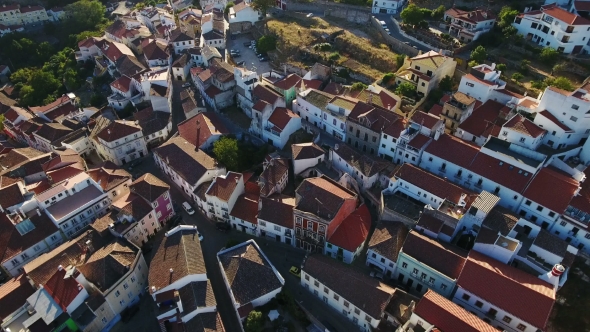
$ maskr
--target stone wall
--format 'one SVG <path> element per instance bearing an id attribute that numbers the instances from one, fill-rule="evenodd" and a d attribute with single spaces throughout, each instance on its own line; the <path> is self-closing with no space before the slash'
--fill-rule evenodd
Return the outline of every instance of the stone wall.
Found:
<path id="1" fill-rule="evenodd" d="M 236 23 L 231 23 L 229 24 L 229 28 L 230 34 L 235 34 L 246 33 L 251 32 L 253 25 L 251 22 L 234 22 Z"/>
<path id="2" fill-rule="evenodd" d="M 288 2 L 287 6 L 287 10 L 292 11 L 307 12 L 316 13 L 321 12 L 325 15 L 345 19 L 350 22 L 361 23 L 367 23 L 371 18 L 371 10 L 369 7 L 365 7 L 325 2 L 319 1 L 321 2 L 307 3 Z"/>
<path id="3" fill-rule="evenodd" d="M 374 27 L 379 31 L 385 40 L 388 45 L 390 46 L 393 51 L 399 54 L 405 54 L 411 57 L 418 55 L 419 51 L 418 50 L 387 34 L 387 33 L 376 18 L 371 18 L 371 22 Z"/>

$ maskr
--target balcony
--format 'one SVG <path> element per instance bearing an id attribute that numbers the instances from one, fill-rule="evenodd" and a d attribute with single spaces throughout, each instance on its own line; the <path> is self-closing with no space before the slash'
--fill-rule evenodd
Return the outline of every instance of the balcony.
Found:
<path id="1" fill-rule="evenodd" d="M 125 152 L 125 154 L 128 154 L 126 155 L 136 152 L 136 148 L 134 146 L 133 148 L 127 149 Z"/>

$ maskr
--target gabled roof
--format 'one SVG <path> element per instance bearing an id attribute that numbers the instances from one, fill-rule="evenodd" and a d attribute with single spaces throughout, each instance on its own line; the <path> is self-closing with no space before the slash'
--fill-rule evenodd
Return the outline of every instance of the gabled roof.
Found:
<path id="1" fill-rule="evenodd" d="M 439 139 L 431 142 L 425 150 L 426 152 L 453 163 L 461 167 L 467 167 L 473 160 L 479 151 L 479 147 L 473 143 L 465 141 L 447 134 L 442 134 Z"/>
<path id="2" fill-rule="evenodd" d="M 111 83 L 111 87 L 112 87 L 124 93 L 128 92 L 131 88 L 131 78 L 125 75 L 123 75 Z"/>
<path id="3" fill-rule="evenodd" d="M 411 231 L 407 237 L 402 248 L 402 252 L 418 261 L 422 264 L 426 265 L 451 279 L 458 279 L 465 263 L 468 252 L 462 250 L 449 244 L 432 239 L 415 231 Z"/>
<path id="4" fill-rule="evenodd" d="M 218 311 L 211 312 L 203 313 L 198 314 L 186 322 L 183 323 L 184 329 L 185 332 L 225 332 L 221 317 Z"/>
<path id="5" fill-rule="evenodd" d="M 472 250 L 457 282 L 458 286 L 497 307 L 542 330 L 545 329 L 555 301 L 555 291 L 551 285 L 537 277 Z"/>
<path id="6" fill-rule="evenodd" d="M 170 56 L 169 52 L 166 46 L 166 45 L 161 44 L 154 40 L 143 48 L 144 56 L 145 56 L 147 60 L 167 60 Z"/>
<path id="7" fill-rule="evenodd" d="M 553 123 L 566 132 L 573 132 L 573 130 L 561 122 L 552 114 L 547 110 L 544 110 L 538 113 L 539 114 L 543 116 Z"/>
<path id="8" fill-rule="evenodd" d="M 502 109 L 505 105 L 490 99 L 480 106 L 476 108 L 468 118 L 458 126 L 459 129 L 478 137 L 487 137 L 495 127 L 498 132 L 501 126 L 506 122 L 499 117 Z"/>
<path id="9" fill-rule="evenodd" d="M 421 64 L 437 68 L 445 62 L 449 57 L 435 51 L 431 51 L 415 56 L 411 60 L 412 65 Z"/>
<path id="10" fill-rule="evenodd" d="M 289 167 L 289 163 L 287 159 L 281 158 L 272 158 L 265 167 L 263 171 L 260 175 L 258 181 L 259 185 L 261 186 L 260 195 L 265 197 L 269 195 L 273 189 L 277 186 L 282 178 L 288 173 Z"/>
<path id="11" fill-rule="evenodd" d="M 127 181 L 131 178 L 131 174 L 109 161 L 95 168 L 87 170 L 87 173 L 94 181 L 98 183 L 105 192 L 110 190 Z"/>
<path id="12" fill-rule="evenodd" d="M 148 108 L 134 113 L 133 116 L 135 120 L 141 128 L 144 136 L 145 137 L 165 129 L 169 124 L 171 120 L 171 115 L 169 112 L 161 111 L 153 111 L 152 107 Z"/>
<path id="13" fill-rule="evenodd" d="M 551 210 L 561 214 L 565 211 L 579 187 L 579 182 L 574 179 L 569 175 L 558 169 L 549 166 L 543 168 L 536 174 L 523 194 L 524 197 Z"/>
<path id="14" fill-rule="evenodd" d="M 252 95 L 253 97 L 256 101 L 261 100 L 265 101 L 270 104 L 274 104 L 279 98 L 282 98 L 279 94 L 275 92 L 261 84 L 258 84 L 252 91 Z"/>
<path id="15" fill-rule="evenodd" d="M 126 205 L 122 206 L 119 212 L 118 216 L 131 216 L 135 221 L 139 221 L 143 219 L 150 214 L 153 210 L 152 205 L 144 200 L 134 193 L 132 193 L 127 196 L 127 198 L 121 203 L 128 202 Z M 115 203 L 117 203 L 124 199 L 121 199 Z"/>
<path id="16" fill-rule="evenodd" d="M 18 309 L 22 307 L 27 298 L 33 294 L 37 290 L 31 286 L 25 274 L 22 274 L 17 277 L 9 279 L 4 285 L 0 286 L 0 319 L 3 320 Z"/>
<path id="17" fill-rule="evenodd" d="M 461 19 L 469 22 L 476 23 L 489 20 L 495 20 L 496 17 L 497 16 L 490 11 L 488 11 L 481 9 L 477 9 L 473 11 L 465 11 L 454 7 L 447 10 L 445 14 L 454 18 Z"/>
<path id="18" fill-rule="evenodd" d="M 206 195 L 213 196 L 218 198 L 223 201 L 228 201 L 233 193 L 237 187 L 239 181 L 242 177 L 242 173 L 231 172 L 230 170 L 225 177 L 218 176 L 213 183 L 206 193 Z"/>
<path id="19" fill-rule="evenodd" d="M 60 306 L 62 310 L 66 311 L 67 308 L 83 289 L 82 285 L 78 283 L 76 279 L 71 275 L 67 275 L 67 272 L 65 268 L 60 266 L 52 277 L 43 285 L 43 289 L 49 293 L 56 303 Z"/>
<path id="20" fill-rule="evenodd" d="M 7 209 L 14 206 L 22 203 L 25 201 L 23 193 L 22 194 L 21 189 L 18 184 L 19 183 L 15 183 L 4 187 L 0 189 L 0 206 L 3 209 Z"/>
<path id="21" fill-rule="evenodd" d="M 30 110 L 35 113 L 44 113 L 66 103 L 69 103 L 71 100 L 69 96 L 64 94 L 51 103 L 47 104 L 48 105 L 41 106 L 29 107 Z"/>
<path id="22" fill-rule="evenodd" d="M 339 144 L 338 149 L 335 149 L 334 152 L 350 165 L 356 169 L 364 175 L 364 176 L 371 177 L 377 174 L 383 170 L 388 166 L 387 163 L 372 159 L 369 155 L 362 154 L 351 148 L 345 144 Z"/>
<path id="23" fill-rule="evenodd" d="M 181 176 L 186 181 L 192 185 L 197 183 L 200 178 L 209 170 L 217 168 L 217 161 L 181 137 L 175 137 L 153 150 L 155 154 L 173 170 Z"/>
<path id="24" fill-rule="evenodd" d="M 366 274 L 361 273 L 334 259 L 320 254 L 313 254 L 306 259 L 302 270 L 337 294 L 357 308 L 365 312 L 375 319 L 379 319 L 392 296 L 394 289 L 387 285 L 380 282 L 376 279 L 370 277 Z"/>
<path id="25" fill-rule="evenodd" d="M 191 282 L 184 286 L 178 289 L 182 303 L 184 313 L 189 314 L 198 309 L 199 308 L 214 307 L 216 306 L 216 302 L 211 285 L 210 280 L 204 281 L 195 281 Z"/>
<path id="26" fill-rule="evenodd" d="M 552 3 L 552 4 L 541 6 L 541 11 L 547 15 L 553 17 L 570 25 L 590 25 L 590 20 L 575 14 L 567 11 L 559 7 L 556 3 Z"/>
<path id="27" fill-rule="evenodd" d="M 136 194 L 142 197 L 149 202 L 154 202 L 161 196 L 165 193 L 169 191 L 170 186 L 166 183 L 150 173 L 146 173 L 135 180 L 130 187 L 130 190 Z"/>
<path id="28" fill-rule="evenodd" d="M 356 194 L 346 189 L 336 182 L 324 176 L 320 177 L 304 179 L 296 190 L 296 194 L 300 196 L 295 209 L 313 214 L 325 219 L 330 220 L 334 218 L 346 201 L 354 201 L 356 205 Z"/>
<path id="29" fill-rule="evenodd" d="M 11 216 L 15 222 L 20 222 L 29 224 L 33 229 L 23 234 L 21 234 L 14 224 L 5 213 L 0 213 L 0 262 L 4 263 L 6 261 L 37 244 L 55 233 L 59 231 L 53 222 L 44 214 L 39 215 L 34 213 L 23 221 L 21 217 Z M 6 193 L 1 193 L 0 195 L 4 195 Z"/>
<path id="30" fill-rule="evenodd" d="M 273 112 L 269 118 L 268 121 L 274 125 L 278 132 L 282 132 L 291 120 L 292 119 L 300 117 L 297 114 L 283 107 L 277 107 Z"/>
<path id="31" fill-rule="evenodd" d="M 132 121 L 120 120 L 113 121 L 97 133 L 97 137 L 107 142 L 112 142 L 119 139 L 126 137 L 135 133 L 141 132 L 139 125 Z"/>
<path id="32" fill-rule="evenodd" d="M 259 196 L 250 194 L 242 194 L 237 199 L 234 206 L 230 212 L 229 215 L 251 223 L 257 225 L 258 208 L 258 204 Z"/>
<path id="33" fill-rule="evenodd" d="M 355 252 L 366 240 L 371 226 L 371 216 L 369 210 L 365 204 L 360 206 L 352 213 L 344 219 L 327 241 L 338 247 L 351 252 Z"/>
<path id="34" fill-rule="evenodd" d="M 377 133 L 381 133 L 398 121 L 402 118 L 393 112 L 379 107 L 375 107 L 366 103 L 360 101 L 356 103 L 348 117 L 348 121 L 356 123 Z"/>
<path id="35" fill-rule="evenodd" d="M 289 229 L 293 229 L 293 206 L 277 200 L 264 197 L 260 197 L 261 203 L 261 207 L 258 213 L 258 219 L 278 225 Z"/>
<path id="36" fill-rule="evenodd" d="M 9 110 L 5 113 L 4 114 L 5 119 L 9 121 L 14 124 L 16 123 L 14 123 L 19 117 L 23 117 L 26 121 L 26 119 L 30 119 L 34 116 L 26 110 L 26 109 L 15 106 L 11 106 Z"/>
<path id="37" fill-rule="evenodd" d="M 171 42 L 175 42 L 190 41 L 194 39 L 182 31 L 181 30 L 180 28 L 177 28 L 170 33 L 169 40 Z"/>
<path id="38" fill-rule="evenodd" d="M 184 54 L 183 54 L 177 59 L 172 63 L 172 67 L 174 67 L 178 68 L 178 67 L 182 68 L 186 67 L 189 62 L 189 59 L 186 53 Z"/>
<path id="39" fill-rule="evenodd" d="M 296 86 L 301 82 L 302 78 L 296 74 L 293 73 L 275 82 L 274 83 L 273 85 L 280 89 L 284 90 L 288 90 Z"/>
<path id="40" fill-rule="evenodd" d="M 309 159 L 318 158 L 324 155 L 325 151 L 321 147 L 314 143 L 301 143 L 297 144 L 292 144 L 291 148 L 292 152 L 292 160 L 302 160 Z"/>
<path id="41" fill-rule="evenodd" d="M 423 126 L 427 128 L 431 129 L 442 120 L 439 117 L 434 115 L 430 113 L 425 113 L 421 111 L 418 111 L 413 114 L 411 121 L 415 123 Z"/>
<path id="42" fill-rule="evenodd" d="M 221 120 L 215 112 L 202 112 L 178 124 L 178 129 L 179 135 L 195 146 L 199 147 L 206 143 L 212 135 L 226 135 L 230 133 Z"/>
<path id="43" fill-rule="evenodd" d="M 189 226 L 178 226 L 170 231 L 163 237 L 157 248 L 150 265 L 148 277 L 148 286 L 152 292 L 151 288 L 155 287 L 156 291 L 169 285 L 186 276 L 194 274 L 205 274 L 206 272 L 202 251 L 196 228 L 184 230 L 180 228 Z"/>
<path id="44" fill-rule="evenodd" d="M 368 250 L 372 250 L 392 261 L 397 262 L 398 255 L 408 234 L 408 228 L 402 222 L 393 222 L 383 221 L 378 224 L 373 233 L 368 244 Z"/>
<path id="45" fill-rule="evenodd" d="M 536 138 L 542 135 L 547 131 L 541 128 L 528 119 L 523 116 L 519 114 L 517 114 L 509 120 L 503 127 L 505 128 L 509 128 L 522 134 L 531 137 Z"/>
<path id="46" fill-rule="evenodd" d="M 283 286 L 284 281 L 271 263 L 262 252 L 252 239 L 250 240 L 218 253 L 218 258 L 234 298 L 237 303 L 242 306 L 247 304 Z"/>
<path id="47" fill-rule="evenodd" d="M 52 143 L 55 141 L 72 132 L 73 130 L 59 123 L 47 123 L 42 125 L 40 129 L 35 132 L 36 135 Z"/>
<path id="48" fill-rule="evenodd" d="M 433 325 L 441 331 L 448 332 L 456 331 L 467 332 L 495 332 L 499 331 L 475 315 L 437 293 L 429 289 L 420 300 L 415 308 L 414 313 L 430 324 Z"/>

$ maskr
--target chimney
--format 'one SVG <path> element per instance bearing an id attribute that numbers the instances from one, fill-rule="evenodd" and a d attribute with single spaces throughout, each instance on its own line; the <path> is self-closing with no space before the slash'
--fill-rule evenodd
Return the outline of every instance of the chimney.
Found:
<path id="1" fill-rule="evenodd" d="M 61 265 L 59 265 L 57 269 L 59 270 L 57 271 L 62 271 L 63 270 L 63 266 Z"/>
<path id="2" fill-rule="evenodd" d="M 41 216 L 41 213 L 39 209 L 36 209 L 37 215 L 40 216 Z"/>
<path id="3" fill-rule="evenodd" d="M 174 271 L 171 267 L 169 270 L 169 271 L 171 275 Z"/>
<path id="4" fill-rule="evenodd" d="M 90 240 L 85 241 L 86 247 L 89 253 L 92 253 L 94 250 L 92 243 L 92 241 Z"/>
<path id="5" fill-rule="evenodd" d="M 107 132 L 110 136 L 111 132 L 110 129 L 107 129 Z"/>
<path id="6" fill-rule="evenodd" d="M 559 264 L 555 264 L 551 271 L 543 275 L 539 276 L 539 278 L 553 285 L 555 292 L 557 289 L 559 284 L 560 276 L 565 272 L 565 268 L 561 265 Z"/>

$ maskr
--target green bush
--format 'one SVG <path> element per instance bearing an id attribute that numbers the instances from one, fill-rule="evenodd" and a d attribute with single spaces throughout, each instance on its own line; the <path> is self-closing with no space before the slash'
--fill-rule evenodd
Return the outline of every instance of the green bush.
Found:
<path id="1" fill-rule="evenodd" d="M 382 84 L 385 85 L 389 85 L 394 78 L 395 78 L 395 74 L 392 73 L 388 73 L 384 75 L 382 79 Z"/>
<path id="2" fill-rule="evenodd" d="M 497 65 L 496 68 L 497 70 L 501 71 L 505 71 L 507 68 L 506 64 L 501 63 Z"/>
<path id="3" fill-rule="evenodd" d="M 521 73 L 517 72 L 515 72 L 512 76 L 512 78 L 513 80 L 518 82 L 519 81 L 524 77 Z"/>
<path id="4" fill-rule="evenodd" d="M 415 95 L 416 91 L 416 86 L 410 83 L 406 82 L 403 83 L 402 83 L 396 88 L 395 92 L 396 94 L 408 97 L 412 97 Z"/>
<path id="5" fill-rule="evenodd" d="M 355 91 L 361 91 L 367 88 L 367 87 L 368 86 L 361 82 L 355 82 L 351 87 L 352 90 Z"/>
<path id="6" fill-rule="evenodd" d="M 275 36 L 270 35 L 267 35 L 260 37 L 257 43 L 257 50 L 262 53 L 266 53 L 272 51 L 276 49 L 276 43 L 277 41 Z"/>
<path id="7" fill-rule="evenodd" d="M 406 56 L 403 54 L 400 54 L 396 55 L 396 64 L 398 69 L 402 67 L 405 61 Z"/>
<path id="8" fill-rule="evenodd" d="M 328 58 L 329 60 L 334 61 L 338 60 L 340 58 L 340 54 L 338 52 L 334 52 L 330 54 Z"/>

